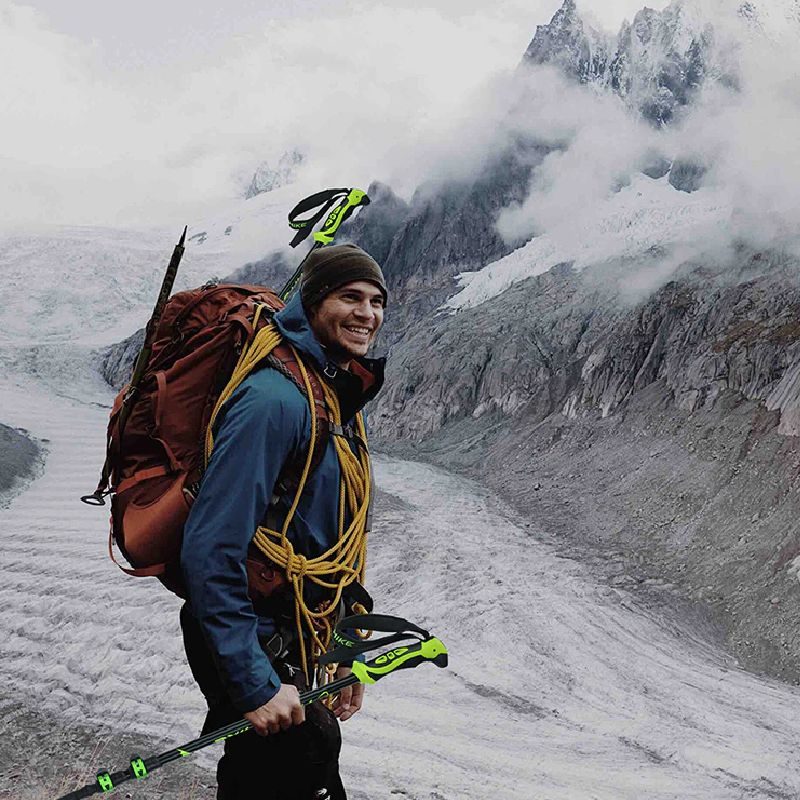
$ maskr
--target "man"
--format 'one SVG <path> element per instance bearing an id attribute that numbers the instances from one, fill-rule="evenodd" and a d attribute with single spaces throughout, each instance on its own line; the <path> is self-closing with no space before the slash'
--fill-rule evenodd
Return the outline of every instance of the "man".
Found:
<path id="1" fill-rule="evenodd" d="M 251 538 L 266 518 L 285 520 L 294 498 L 280 479 L 288 462 L 302 459 L 312 445 L 309 401 L 285 373 L 267 366 L 250 374 L 238 387 L 217 418 L 214 449 L 185 528 L 181 561 L 190 600 L 180 612 L 187 657 L 209 706 L 204 733 L 245 716 L 255 731 L 228 739 L 218 769 L 218 800 L 304 800 L 310 798 L 341 800 L 346 796 L 337 771 L 341 739 L 337 720 L 346 721 L 362 707 L 363 685 L 352 686 L 340 693 L 332 711 L 319 704 L 300 706 L 298 687 L 305 688 L 297 636 L 291 641 L 294 599 L 289 585 L 259 596 L 253 575 Z M 351 244 L 314 250 L 304 266 L 300 290 L 273 319 L 284 341 L 293 346 L 299 358 L 335 391 L 343 422 L 351 420 L 382 386 L 384 361 L 364 358 L 382 323 L 388 293 L 380 267 L 366 252 Z M 340 461 L 332 434 L 317 465 L 308 476 L 286 534 L 296 552 L 313 559 L 336 544 L 343 517 L 339 517 Z M 318 586 L 309 586 L 307 603 L 324 599 Z M 337 678 L 349 673 L 348 667 L 340 667 Z M 354 451 L 360 443 L 349 440 L 348 445 Z"/>

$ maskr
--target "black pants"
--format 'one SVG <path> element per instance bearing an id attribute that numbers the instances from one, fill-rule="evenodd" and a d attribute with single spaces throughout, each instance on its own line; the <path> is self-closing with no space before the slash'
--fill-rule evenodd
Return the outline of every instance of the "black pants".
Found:
<path id="1" fill-rule="evenodd" d="M 225 740 L 223 756 L 217 767 L 218 800 L 346 800 L 346 794 L 340 779 L 338 766 L 341 738 L 338 721 L 332 713 L 319 702 L 306 707 L 306 722 L 279 733 L 262 737 L 251 731 Z M 235 709 L 226 693 L 199 625 L 185 604 L 181 611 L 180 618 L 186 652 L 191 670 L 207 701 L 209 710 L 202 730 L 204 734 L 242 718 L 242 714 Z M 295 654 L 290 653 L 284 662 L 272 662 L 283 683 L 293 683 L 301 691 L 307 689 L 302 670 L 288 670 L 287 665 Z"/>

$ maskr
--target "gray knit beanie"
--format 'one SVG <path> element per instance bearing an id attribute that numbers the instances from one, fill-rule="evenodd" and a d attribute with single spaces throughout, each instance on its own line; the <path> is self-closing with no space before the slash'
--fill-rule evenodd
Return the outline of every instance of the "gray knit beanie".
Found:
<path id="1" fill-rule="evenodd" d="M 364 280 L 374 283 L 382 292 L 385 306 L 388 300 L 388 292 L 383 274 L 379 265 L 369 254 L 354 244 L 344 244 L 318 248 L 311 253 L 303 266 L 300 290 L 303 305 L 307 310 L 321 302 L 328 294 L 341 286 L 354 281 Z"/>

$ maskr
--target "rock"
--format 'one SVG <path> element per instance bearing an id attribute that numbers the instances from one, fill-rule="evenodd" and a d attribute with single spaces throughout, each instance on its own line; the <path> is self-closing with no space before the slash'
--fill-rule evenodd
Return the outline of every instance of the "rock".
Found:
<path id="1" fill-rule="evenodd" d="M 705 166 L 695 161 L 684 159 L 676 159 L 672 164 L 669 174 L 669 182 L 672 186 L 680 191 L 690 193 L 698 190 L 702 186 L 702 182 L 707 170 Z"/>
<path id="2" fill-rule="evenodd" d="M 100 371 L 105 380 L 118 392 L 130 379 L 136 359 L 143 345 L 145 336 L 145 329 L 141 328 L 129 337 L 122 341 L 107 348 L 101 355 Z"/>
<path id="3" fill-rule="evenodd" d="M 42 464 L 44 456 L 43 451 L 39 444 L 24 431 L 0 424 L 0 507 L 27 482 L 33 478 Z"/>
<path id="4" fill-rule="evenodd" d="M 672 166 L 672 163 L 670 159 L 663 157 L 657 157 L 641 170 L 643 173 L 652 179 L 656 180 L 665 176 L 670 170 Z"/>
<path id="5" fill-rule="evenodd" d="M 549 24 L 537 26 L 536 32 L 524 55 L 523 63 L 536 64 L 552 64 L 558 66 L 568 75 L 583 83 L 603 78 L 608 68 L 613 46 L 613 38 L 599 32 L 583 22 L 576 8 L 575 0 L 565 0 L 562 6 L 555 14 Z"/>
<path id="6" fill-rule="evenodd" d="M 295 179 L 297 171 L 304 161 L 304 155 L 295 148 L 282 154 L 276 165 L 272 166 L 269 162 L 265 161 L 258 166 L 245 192 L 245 198 L 248 199 L 292 183 Z"/>
<path id="7" fill-rule="evenodd" d="M 727 86 L 738 86 L 738 79 L 727 64 L 721 62 L 713 45 L 714 30 L 687 5 L 675 2 L 660 12 L 645 7 L 635 15 L 632 23 L 625 22 L 615 38 L 596 31 L 581 18 L 573 0 L 566 0 L 548 25 L 539 26 L 523 58 L 523 64 L 547 64 L 559 67 L 568 76 L 582 83 L 593 83 L 614 92 L 656 127 L 669 123 L 678 111 L 689 104 L 708 77 Z"/>

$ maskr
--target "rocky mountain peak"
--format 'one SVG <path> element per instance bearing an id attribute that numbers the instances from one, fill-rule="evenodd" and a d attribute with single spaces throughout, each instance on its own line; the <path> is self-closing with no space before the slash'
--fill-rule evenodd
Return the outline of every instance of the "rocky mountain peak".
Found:
<path id="1" fill-rule="evenodd" d="M 609 37 L 593 28 L 583 21 L 577 9 L 575 0 L 564 0 L 563 4 L 553 17 L 549 24 L 538 26 L 534 37 L 527 49 L 523 61 L 532 64 L 552 64 L 561 68 L 567 74 L 583 83 L 594 80 L 603 75 L 607 67 L 609 52 L 612 42 Z"/>
<path id="2" fill-rule="evenodd" d="M 676 0 L 661 12 L 645 7 L 635 15 L 632 23 L 624 22 L 616 38 L 597 31 L 583 21 L 573 0 L 566 0 L 548 25 L 539 26 L 523 58 L 523 64 L 549 64 L 560 67 L 566 74 L 582 83 L 591 83 L 613 91 L 655 125 L 669 123 L 679 108 L 688 104 L 695 92 L 709 73 L 720 74 L 715 65 L 712 45 L 713 31 L 696 8 L 682 0 Z"/>
<path id="3" fill-rule="evenodd" d="M 245 198 L 249 199 L 259 194 L 271 191 L 294 182 L 298 168 L 302 165 L 304 158 L 303 154 L 296 149 L 290 151 L 283 153 L 276 164 L 272 164 L 268 161 L 263 161 L 256 169 L 245 193 Z"/>

